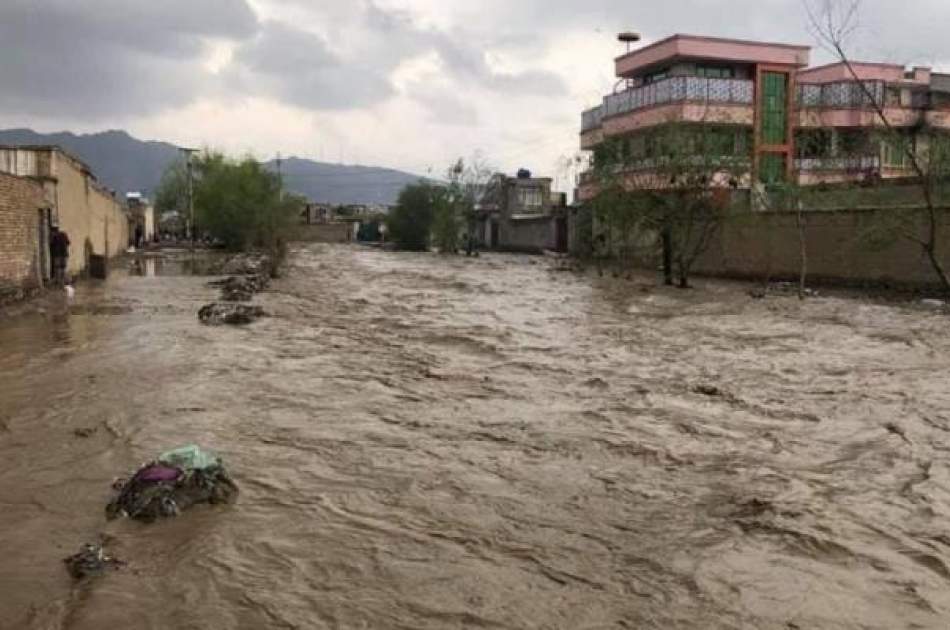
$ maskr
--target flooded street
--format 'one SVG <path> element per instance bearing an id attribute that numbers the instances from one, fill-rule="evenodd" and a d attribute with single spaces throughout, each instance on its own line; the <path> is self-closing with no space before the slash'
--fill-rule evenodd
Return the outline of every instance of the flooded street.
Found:
<path id="1" fill-rule="evenodd" d="M 284 276 L 254 300 L 272 315 L 246 328 L 201 326 L 195 312 L 217 295 L 202 276 L 117 273 L 102 287 L 82 286 L 72 306 L 53 300 L 45 313 L 0 318 L 0 628 L 92 630 L 106 628 L 547 628 L 943 629 L 950 626 L 950 343 L 946 314 L 844 298 L 753 300 L 742 285 L 700 281 L 698 290 L 685 292 L 634 282 L 558 271 L 550 259 L 496 255 L 470 259 L 315 245 L 294 250 Z M 193 442 L 220 452 L 242 490 L 234 506 L 194 508 L 180 517 L 150 525 L 104 519 L 111 482 L 166 449 Z M 74 587 L 61 560 L 104 532 L 127 568 Z"/>

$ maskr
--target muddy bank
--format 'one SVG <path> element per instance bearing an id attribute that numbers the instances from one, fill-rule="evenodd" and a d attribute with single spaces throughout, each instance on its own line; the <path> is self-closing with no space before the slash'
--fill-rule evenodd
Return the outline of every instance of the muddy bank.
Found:
<path id="1" fill-rule="evenodd" d="M 950 405 L 947 315 L 927 310 L 842 298 L 749 297 L 746 285 L 699 281 L 697 291 L 665 290 L 646 277 L 626 281 L 556 271 L 546 259 L 499 255 L 456 259 L 334 246 L 310 246 L 293 251 L 285 275 L 253 300 L 272 315 L 247 328 L 201 327 L 194 315 L 213 293 L 204 277 L 114 275 L 106 284 L 77 296 L 81 310 L 55 317 L 26 317 L 0 321 L 0 584 L 0 628 L 92 628 L 104 627 L 329 628 L 943 628 L 950 612 Z M 191 442 L 211 445 L 225 458 L 242 493 L 233 507 L 193 510 L 180 518 L 144 526 L 123 520 L 103 525 L 101 511 L 112 479 L 160 450 Z M 63 569 L 62 558 L 105 533 L 127 566 L 77 590 Z"/>

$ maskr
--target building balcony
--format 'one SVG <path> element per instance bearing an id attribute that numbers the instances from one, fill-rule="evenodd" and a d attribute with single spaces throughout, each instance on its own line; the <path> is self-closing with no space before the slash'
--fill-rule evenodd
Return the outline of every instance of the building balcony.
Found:
<path id="1" fill-rule="evenodd" d="M 625 90 L 605 97 L 603 105 L 583 112 L 581 122 L 582 148 L 588 149 L 603 141 L 603 136 L 595 133 L 599 130 L 608 135 L 661 124 L 665 122 L 710 122 L 751 125 L 753 120 L 754 82 L 749 80 L 704 78 L 698 77 L 672 77 L 649 85 Z M 741 115 L 735 115 L 735 106 L 742 108 Z"/>
<path id="2" fill-rule="evenodd" d="M 885 83 L 881 81 L 865 81 L 866 92 L 859 83 L 854 81 L 841 81 L 832 83 L 816 84 L 801 83 L 797 87 L 797 104 L 801 109 L 816 108 L 843 109 L 856 108 L 871 108 L 875 103 L 879 105 L 884 104 L 885 98 Z M 873 96 L 873 102 L 869 97 L 868 93 Z"/>
<path id="3" fill-rule="evenodd" d="M 848 171 L 857 172 L 881 169 L 881 159 L 877 156 L 854 156 L 852 157 L 799 158 L 795 160 L 795 168 L 800 171 L 805 172 L 828 171 Z"/>

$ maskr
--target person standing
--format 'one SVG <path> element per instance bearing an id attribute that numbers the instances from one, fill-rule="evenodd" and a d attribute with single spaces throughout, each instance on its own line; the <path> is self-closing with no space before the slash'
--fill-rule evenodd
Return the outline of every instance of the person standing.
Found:
<path id="1" fill-rule="evenodd" d="M 136 224 L 134 232 L 134 236 L 135 246 L 136 249 L 141 249 L 143 240 L 143 230 L 141 224 Z"/>
<path id="2" fill-rule="evenodd" d="M 65 277 L 68 259 L 70 242 L 67 234 L 54 226 L 52 229 L 50 240 L 50 248 L 53 271 L 53 282 L 58 285 L 63 286 L 65 283 Z"/>

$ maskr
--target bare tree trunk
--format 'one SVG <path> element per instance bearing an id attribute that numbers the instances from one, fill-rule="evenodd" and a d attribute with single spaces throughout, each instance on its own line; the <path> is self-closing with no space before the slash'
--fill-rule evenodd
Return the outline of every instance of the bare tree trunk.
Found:
<path id="1" fill-rule="evenodd" d="M 668 286 L 673 286 L 674 282 L 673 277 L 673 263 L 672 236 L 670 227 L 667 225 L 663 227 L 661 235 L 662 243 L 663 268 L 664 278 L 664 284 Z"/>

